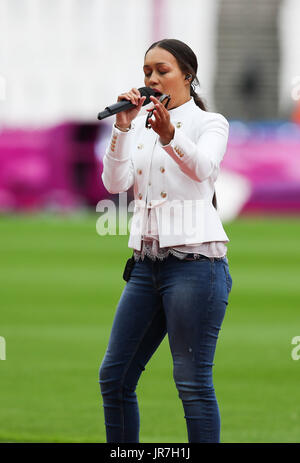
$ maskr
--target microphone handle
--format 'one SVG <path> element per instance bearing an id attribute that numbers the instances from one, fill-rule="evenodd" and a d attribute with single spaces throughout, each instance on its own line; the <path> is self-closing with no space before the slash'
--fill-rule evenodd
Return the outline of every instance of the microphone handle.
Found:
<path id="1" fill-rule="evenodd" d="M 118 113 L 132 108 L 136 106 L 130 101 L 126 100 L 121 100 L 123 101 L 118 102 L 107 107 L 102 111 L 99 113 L 97 118 L 100 120 Z"/>

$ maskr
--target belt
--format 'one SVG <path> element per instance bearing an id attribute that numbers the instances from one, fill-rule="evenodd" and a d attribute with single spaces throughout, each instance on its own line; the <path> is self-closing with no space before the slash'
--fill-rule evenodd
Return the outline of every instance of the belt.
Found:
<path id="1" fill-rule="evenodd" d="M 198 260 L 206 260 L 215 261 L 213 260 L 219 261 L 226 260 L 227 258 L 226 256 L 220 257 L 210 257 L 200 254 L 199 253 L 196 257 L 190 256 L 192 257 L 186 257 L 182 260 L 187 260 L 191 261 Z"/>

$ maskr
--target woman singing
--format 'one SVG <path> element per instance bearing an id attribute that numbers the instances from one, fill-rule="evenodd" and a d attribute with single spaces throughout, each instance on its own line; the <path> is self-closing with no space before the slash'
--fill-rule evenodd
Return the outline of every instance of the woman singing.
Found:
<path id="1" fill-rule="evenodd" d="M 151 97 L 151 118 L 138 114 L 145 100 L 136 88 L 118 96 L 118 100 L 129 99 L 136 107 L 117 114 L 109 145 L 104 156 L 102 180 L 107 190 L 115 194 L 126 191 L 133 185 L 135 204 L 128 245 L 133 251 L 133 267 L 118 304 L 107 349 L 99 371 L 99 380 L 103 401 L 107 441 L 120 443 L 139 442 L 140 419 L 136 391 L 138 380 L 147 363 L 167 334 L 173 361 L 173 376 L 183 407 L 189 442 L 220 442 L 220 415 L 213 383 L 212 368 L 218 335 L 224 318 L 232 283 L 226 253 L 228 240 L 217 211 L 214 186 L 227 145 L 229 124 L 223 115 L 207 111 L 194 88 L 197 83 L 197 59 L 193 51 L 183 42 L 171 38 L 153 43 L 146 52 L 144 60 L 144 81 L 146 86 L 171 97 L 167 108 L 159 98 Z"/>

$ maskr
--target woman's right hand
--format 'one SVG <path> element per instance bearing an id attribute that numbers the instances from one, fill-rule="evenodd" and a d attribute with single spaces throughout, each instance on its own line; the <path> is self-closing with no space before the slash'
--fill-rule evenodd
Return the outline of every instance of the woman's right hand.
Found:
<path id="1" fill-rule="evenodd" d="M 131 102 L 136 105 L 135 107 L 121 112 L 116 114 L 116 125 L 122 129 L 125 129 L 130 127 L 132 120 L 136 117 L 140 110 L 146 98 L 145 96 L 141 97 L 139 90 L 133 87 L 129 92 L 119 95 L 117 101 L 127 100 Z"/>

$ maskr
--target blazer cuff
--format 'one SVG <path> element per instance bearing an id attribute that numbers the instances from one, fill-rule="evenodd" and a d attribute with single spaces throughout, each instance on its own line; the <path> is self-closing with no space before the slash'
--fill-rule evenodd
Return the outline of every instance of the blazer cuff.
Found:
<path id="1" fill-rule="evenodd" d="M 118 129 L 113 125 L 109 145 L 106 152 L 106 156 L 116 161 L 126 161 L 130 159 L 130 145 L 132 129 L 131 128 L 128 132 L 124 132 Z"/>
<path id="2" fill-rule="evenodd" d="M 213 172 L 215 167 L 212 161 L 203 153 L 199 153 L 197 145 L 189 139 L 187 135 L 175 127 L 174 137 L 173 138 L 168 145 L 160 145 L 189 177 L 197 181 L 202 181 L 209 177 Z"/>
<path id="3" fill-rule="evenodd" d="M 172 140 L 168 143 L 170 144 L 163 145 L 160 140 L 160 136 L 158 139 L 158 142 L 159 146 L 163 148 L 171 146 L 171 143 L 174 139 L 176 134 L 176 126 L 175 129 L 174 134 Z"/>
<path id="4" fill-rule="evenodd" d="M 159 144 L 177 163 L 181 163 L 186 161 L 189 157 L 194 157 L 196 153 L 195 151 L 196 145 L 181 131 L 175 126 L 175 129 L 173 139 L 167 145 L 163 145 L 159 140 Z"/>

